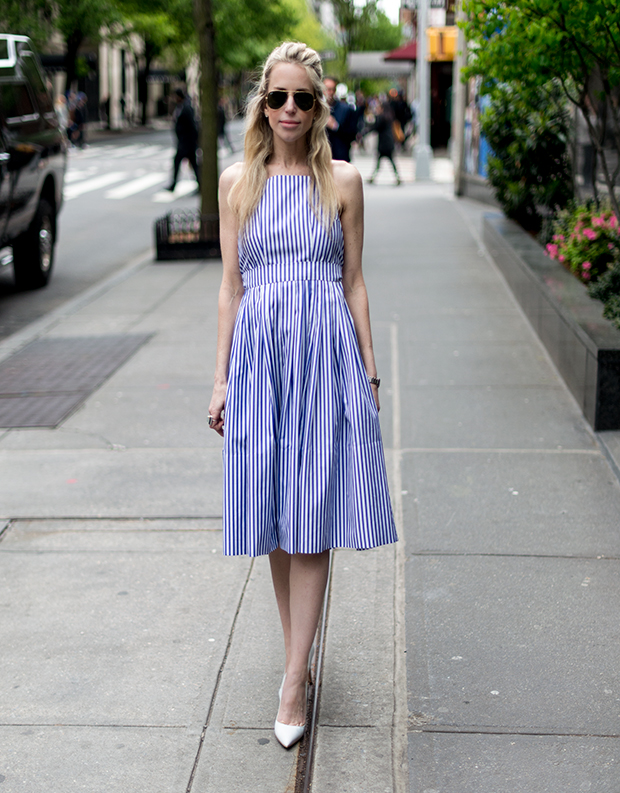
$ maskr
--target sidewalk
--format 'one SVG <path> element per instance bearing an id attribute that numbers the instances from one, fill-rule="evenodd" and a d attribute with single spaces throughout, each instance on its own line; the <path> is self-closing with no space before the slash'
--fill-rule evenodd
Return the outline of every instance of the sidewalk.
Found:
<path id="1" fill-rule="evenodd" d="M 367 187 L 365 263 L 381 389 L 383 434 L 401 543 L 368 553 L 337 551 L 334 560 L 313 793 L 578 793 L 616 793 L 618 777 L 618 644 L 620 487 L 605 457 L 481 245 L 476 230 L 484 206 L 452 199 L 449 183 Z M 293 791 L 297 750 L 283 751 L 272 734 L 283 655 L 267 560 L 221 557 L 221 442 L 205 425 L 215 351 L 217 294 L 222 270 L 219 262 L 157 264 L 144 260 L 0 345 L 0 362 L 32 340 L 149 334 L 144 344 L 57 429 L 0 430 L 0 592 L 4 670 L 0 683 L 0 774 L 3 793 L 91 792 L 96 793 L 275 793 Z M 607 446 L 619 448 L 620 434 L 609 433 Z M 370 158 L 357 159 L 361 172 L 372 167 Z"/>

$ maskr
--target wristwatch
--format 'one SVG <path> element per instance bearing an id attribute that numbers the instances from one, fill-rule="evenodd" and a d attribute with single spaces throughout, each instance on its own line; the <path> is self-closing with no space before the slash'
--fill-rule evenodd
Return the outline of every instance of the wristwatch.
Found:
<path id="1" fill-rule="evenodd" d="M 380 386 L 380 378 L 374 377 L 368 377 L 368 380 L 370 384 L 375 385 L 378 387 Z"/>

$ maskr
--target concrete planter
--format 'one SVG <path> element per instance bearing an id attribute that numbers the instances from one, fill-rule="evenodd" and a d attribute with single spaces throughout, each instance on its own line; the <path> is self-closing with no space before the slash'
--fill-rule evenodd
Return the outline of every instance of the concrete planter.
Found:
<path id="1" fill-rule="evenodd" d="M 545 255 L 542 247 L 516 224 L 498 213 L 486 213 L 483 222 L 483 236 L 485 244 L 507 281 L 570 390 L 578 401 L 587 420 L 596 431 L 620 429 L 620 331 L 610 322 L 602 317 L 602 304 L 589 297 L 585 286 L 558 263 Z"/>

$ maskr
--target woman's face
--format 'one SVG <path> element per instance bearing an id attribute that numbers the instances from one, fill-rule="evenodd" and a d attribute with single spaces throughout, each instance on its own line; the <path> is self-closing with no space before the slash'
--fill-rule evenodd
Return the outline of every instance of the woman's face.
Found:
<path id="1" fill-rule="evenodd" d="M 304 68 L 297 64 L 285 63 L 278 63 L 272 70 L 266 91 L 284 91 L 288 92 L 287 100 L 281 108 L 275 110 L 268 107 L 265 99 L 265 112 L 270 126 L 276 136 L 286 143 L 293 143 L 305 137 L 312 125 L 316 109 L 316 104 L 308 111 L 303 111 L 298 108 L 293 97 L 293 91 L 306 91 L 314 94 L 311 81 Z"/>

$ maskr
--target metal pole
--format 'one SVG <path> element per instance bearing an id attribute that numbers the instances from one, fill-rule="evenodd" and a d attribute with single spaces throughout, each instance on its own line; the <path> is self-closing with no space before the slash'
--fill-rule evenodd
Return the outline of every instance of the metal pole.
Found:
<path id="1" fill-rule="evenodd" d="M 430 164 L 433 157 L 430 145 L 429 126 L 429 97 L 430 93 L 429 78 L 429 64 L 427 60 L 427 13 L 429 0 L 417 0 L 418 14 L 417 37 L 417 76 L 418 110 L 417 118 L 418 128 L 418 140 L 415 150 L 416 180 L 429 180 L 431 175 L 430 170 Z"/>

